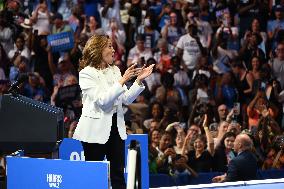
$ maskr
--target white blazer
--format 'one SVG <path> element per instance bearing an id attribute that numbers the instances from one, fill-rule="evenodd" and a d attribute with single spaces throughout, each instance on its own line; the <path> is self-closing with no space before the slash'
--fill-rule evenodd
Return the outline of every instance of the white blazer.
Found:
<path id="1" fill-rule="evenodd" d="M 137 97 L 145 88 L 145 86 L 140 86 L 136 81 L 128 90 L 126 86 L 122 86 L 119 82 L 121 75 L 119 68 L 115 66 L 113 66 L 103 70 L 99 70 L 92 67 L 88 66 L 80 71 L 79 76 L 79 84 L 81 88 L 82 92 L 82 104 L 83 102 L 82 114 L 79 120 L 78 124 L 74 133 L 73 138 L 84 142 L 104 144 L 108 141 L 110 134 L 112 123 L 112 116 L 115 111 L 117 112 L 117 125 L 120 137 L 124 140 L 127 138 L 123 111 L 122 107 L 122 103 L 127 105 L 132 103 Z"/>

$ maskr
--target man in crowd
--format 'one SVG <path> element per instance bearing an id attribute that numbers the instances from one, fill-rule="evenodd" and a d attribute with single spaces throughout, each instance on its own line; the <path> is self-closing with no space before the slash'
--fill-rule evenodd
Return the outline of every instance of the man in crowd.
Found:
<path id="1" fill-rule="evenodd" d="M 252 180 L 256 179 L 257 166 L 257 162 L 256 158 L 252 152 L 251 151 L 253 145 L 252 141 L 248 135 L 244 134 L 239 134 L 236 138 L 234 144 L 234 149 L 235 151 L 238 155 L 228 163 L 228 170 L 226 174 L 219 176 L 213 178 L 212 181 L 215 182 L 226 182 L 241 181 Z"/>

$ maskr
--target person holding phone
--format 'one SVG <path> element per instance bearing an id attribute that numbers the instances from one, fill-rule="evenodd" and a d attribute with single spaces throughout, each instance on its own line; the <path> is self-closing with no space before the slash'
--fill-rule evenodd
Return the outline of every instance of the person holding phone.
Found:
<path id="1" fill-rule="evenodd" d="M 33 28 L 34 32 L 37 31 L 37 34 L 40 35 L 48 35 L 50 32 L 50 24 L 49 19 L 50 21 L 50 15 L 47 4 L 46 0 L 40 0 L 39 3 L 34 11 L 33 10 L 32 16 L 30 19 L 30 20 L 33 24 Z"/>
<path id="2" fill-rule="evenodd" d="M 137 63 L 137 66 L 142 66 L 140 67 L 144 66 L 141 64 L 143 59 L 142 57 L 144 57 L 145 62 L 146 61 L 153 56 L 151 50 L 146 48 L 145 47 L 145 35 L 139 34 L 136 37 L 136 44 L 129 52 L 128 58 L 127 61 L 127 67 L 129 67 L 135 63 Z"/>
<path id="3" fill-rule="evenodd" d="M 256 94 L 254 98 L 250 103 L 248 106 L 247 110 L 249 127 L 250 130 L 257 128 L 259 120 L 263 114 L 263 113 L 268 112 L 268 115 L 272 117 L 272 118 L 276 118 L 278 114 L 278 108 L 270 102 L 267 99 L 264 91 L 259 90 Z"/>
<path id="4" fill-rule="evenodd" d="M 105 156 L 110 162 L 110 172 L 111 184 L 113 189 L 126 189 L 124 177 L 124 150 L 125 146 L 124 141 L 127 137 L 122 105 L 132 103 L 136 98 L 146 87 L 141 83 L 152 73 L 154 65 L 144 66 L 141 68 L 136 68 L 136 63 L 129 67 L 122 77 L 118 67 L 114 65 L 114 50 L 112 45 L 112 41 L 107 35 L 93 35 L 87 42 L 84 48 L 82 58 L 80 62 L 79 83 L 82 93 L 82 102 L 83 104 L 82 113 L 73 136 L 73 138 L 82 142 L 86 161 L 103 161 Z M 136 80 L 128 90 L 124 84 L 136 76 Z"/>
<path id="5" fill-rule="evenodd" d="M 180 59 L 181 59 L 185 70 L 190 78 L 192 78 L 193 73 L 196 67 L 196 65 L 200 56 L 206 54 L 206 50 L 202 45 L 198 36 L 198 28 L 196 24 L 196 23 L 191 22 L 188 26 L 188 34 L 186 34 L 180 37 L 177 44 L 178 51 L 177 54 Z"/>
<path id="6" fill-rule="evenodd" d="M 224 35 L 226 40 L 227 38 L 227 49 L 234 50 L 239 50 L 239 46 L 238 41 L 239 33 L 238 28 L 232 25 L 232 19 L 229 12 L 227 12 L 223 14 L 221 21 L 222 22 L 221 26 L 217 29 L 216 36 L 217 38 L 221 32 L 222 34 L 223 32 L 223 37 Z"/>

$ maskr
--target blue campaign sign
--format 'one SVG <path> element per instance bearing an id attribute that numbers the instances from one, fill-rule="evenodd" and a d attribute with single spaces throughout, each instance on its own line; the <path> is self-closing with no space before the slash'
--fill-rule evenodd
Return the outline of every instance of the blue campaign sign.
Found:
<path id="1" fill-rule="evenodd" d="M 141 171 L 142 189 L 148 189 L 149 187 L 149 178 L 148 157 L 148 135 L 146 134 L 135 134 L 131 135 L 128 135 L 126 140 L 125 143 L 125 166 L 126 168 L 125 173 L 127 179 L 127 159 L 128 147 L 131 141 L 131 140 L 135 140 L 139 142 L 141 155 Z M 59 148 L 59 158 L 61 159 L 68 160 L 81 161 L 85 160 L 84 155 L 83 149 L 80 141 L 68 138 L 65 138 L 61 144 Z"/>
<path id="2" fill-rule="evenodd" d="M 74 161 L 59 160 L 45 159 L 27 158 L 13 157 L 7 157 L 7 187 L 10 189 L 31 189 L 35 188 L 46 189 L 51 189 L 55 188 L 60 189 L 76 189 L 80 188 L 89 189 L 97 188 L 104 189 L 109 189 L 109 163 L 104 161 L 105 162 L 96 162 Z"/>
<path id="3" fill-rule="evenodd" d="M 72 33 L 70 32 L 63 32 L 61 33 L 49 35 L 47 37 L 48 44 L 51 46 L 52 50 L 52 52 L 59 52 L 67 50 L 73 48 L 74 44 L 74 38 Z"/>

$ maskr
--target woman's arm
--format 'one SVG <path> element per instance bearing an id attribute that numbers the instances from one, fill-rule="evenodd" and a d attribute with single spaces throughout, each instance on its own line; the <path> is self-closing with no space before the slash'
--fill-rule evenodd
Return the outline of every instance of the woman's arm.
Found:
<path id="1" fill-rule="evenodd" d="M 130 88 L 130 89 L 125 92 L 123 96 L 123 103 L 127 105 L 133 102 L 137 97 L 145 88 L 145 87 L 142 83 L 143 80 L 149 76 L 152 72 L 155 65 L 153 64 L 145 68 L 145 64 L 142 68 L 136 68 L 137 76 L 138 74 L 137 78 L 133 84 Z M 135 69 L 133 68 L 137 65 L 135 64 L 130 67 L 131 68 Z M 127 73 L 127 69 L 126 72 L 124 73 Z"/>
<path id="2" fill-rule="evenodd" d="M 167 39 L 168 35 L 168 31 L 169 23 L 166 23 L 161 32 L 162 38 Z"/>
<path id="3" fill-rule="evenodd" d="M 209 130 L 208 125 L 208 121 L 207 114 L 205 114 L 204 116 L 203 126 L 206 136 L 207 140 L 207 144 L 208 148 L 207 146 L 208 151 L 211 155 L 212 157 L 214 154 L 214 141 L 212 136 Z"/>
<path id="4" fill-rule="evenodd" d="M 248 72 L 246 76 L 246 79 L 248 83 L 249 87 L 249 89 L 243 91 L 245 94 L 250 93 L 252 92 L 253 88 L 253 84 L 254 78 L 251 72 Z"/>
<path id="5" fill-rule="evenodd" d="M 117 81 L 112 87 L 107 88 L 107 90 L 106 90 L 102 87 L 99 84 L 101 79 L 97 78 L 97 75 L 91 75 L 90 73 L 82 72 L 84 73 L 79 73 L 79 84 L 82 90 L 83 98 L 86 96 L 101 109 L 104 111 L 111 109 L 113 105 L 115 100 L 123 93 L 125 92 L 125 88 Z"/>
<path id="6" fill-rule="evenodd" d="M 33 23 L 35 24 L 37 22 L 38 18 L 38 13 L 39 5 L 33 13 L 32 12 L 32 17 L 30 19 L 32 22 Z"/>

